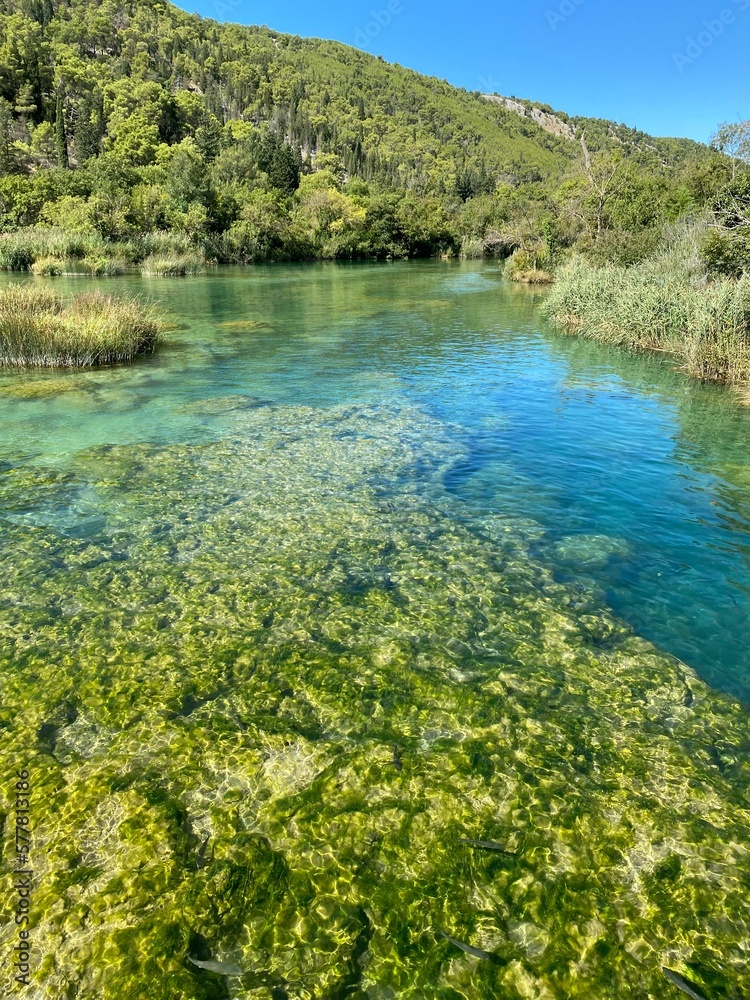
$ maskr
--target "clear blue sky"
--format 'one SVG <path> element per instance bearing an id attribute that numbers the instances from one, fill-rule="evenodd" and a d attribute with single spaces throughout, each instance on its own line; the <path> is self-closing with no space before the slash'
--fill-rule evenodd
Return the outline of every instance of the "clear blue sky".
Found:
<path id="1" fill-rule="evenodd" d="M 571 113 L 609 118 L 655 134 L 689 136 L 705 142 L 719 121 L 750 117 L 750 77 L 747 70 L 750 47 L 750 0 L 511 0 L 452 0 L 285 0 L 181 0 L 180 6 L 208 17 L 248 24 L 265 24 L 278 31 L 340 40 L 459 86 L 531 98 Z M 372 14 L 380 12 L 381 28 Z"/>

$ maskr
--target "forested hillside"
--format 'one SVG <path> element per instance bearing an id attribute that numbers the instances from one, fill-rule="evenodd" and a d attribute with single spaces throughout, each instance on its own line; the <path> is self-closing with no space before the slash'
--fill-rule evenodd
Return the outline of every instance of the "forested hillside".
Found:
<path id="1" fill-rule="evenodd" d="M 638 257 L 655 243 L 657 226 L 704 207 L 729 174 L 728 160 L 688 140 L 656 139 L 608 122 L 566 118 L 576 138 L 556 134 L 501 103 L 385 62 L 341 44 L 277 34 L 267 29 L 220 24 L 151 0 L 1 0 L 0 11 L 0 224 L 7 235 L 0 248 L 0 267 L 33 266 L 53 274 L 57 258 L 80 258 L 102 271 L 155 254 L 193 253 L 220 261 L 354 257 L 523 251 L 536 263 L 574 244 L 613 259 Z"/>

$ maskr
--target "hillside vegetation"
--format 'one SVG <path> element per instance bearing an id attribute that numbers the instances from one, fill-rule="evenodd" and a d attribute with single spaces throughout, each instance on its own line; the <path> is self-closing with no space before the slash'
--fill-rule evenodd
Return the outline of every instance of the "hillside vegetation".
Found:
<path id="1" fill-rule="evenodd" d="M 730 174 L 729 159 L 687 140 L 655 139 L 608 122 L 567 118 L 570 134 L 557 134 L 518 110 L 336 43 L 281 35 L 267 29 L 215 23 L 152 0 L 2 0 L 0 7 L 0 256 L 1 267 L 110 274 L 157 256 L 161 273 L 196 269 L 204 258 L 221 262 L 494 253 L 546 268 L 570 247 L 621 263 L 644 257 L 655 244 L 662 223 L 703 209 Z"/>

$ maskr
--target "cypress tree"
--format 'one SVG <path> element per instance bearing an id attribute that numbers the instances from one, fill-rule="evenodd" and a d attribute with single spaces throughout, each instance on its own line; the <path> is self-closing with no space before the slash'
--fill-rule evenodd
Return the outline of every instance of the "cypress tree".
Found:
<path id="1" fill-rule="evenodd" d="M 67 169 L 69 165 L 67 138 L 64 119 L 64 104 L 62 94 L 58 92 L 56 104 L 56 112 L 55 131 L 58 165 L 62 169 Z"/>
<path id="2" fill-rule="evenodd" d="M 298 158 L 288 145 L 282 141 L 278 141 L 272 157 L 268 172 L 270 181 L 273 186 L 287 193 L 292 193 L 299 187 L 300 179 L 300 166 L 298 162 Z"/>

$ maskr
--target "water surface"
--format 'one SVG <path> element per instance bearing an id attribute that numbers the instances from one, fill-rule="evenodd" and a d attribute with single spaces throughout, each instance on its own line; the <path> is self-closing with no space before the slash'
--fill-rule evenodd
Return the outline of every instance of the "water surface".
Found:
<path id="1" fill-rule="evenodd" d="M 750 663 L 749 412 L 725 389 L 690 382 L 661 357 L 632 356 L 553 333 L 539 316 L 539 292 L 507 286 L 490 263 L 288 266 L 220 271 L 187 280 L 118 279 L 111 288 L 158 298 L 172 323 L 164 348 L 135 365 L 81 373 L 0 373 L 0 612 L 6 771 L 28 762 L 38 793 L 36 921 L 39 997 L 251 997 L 661 997 L 671 995 L 660 968 L 671 964 L 718 998 L 750 990 L 746 965 Z M 190 966 L 185 956 L 237 963 L 246 975 L 228 980 Z M 440 931 L 493 955 L 479 959 L 450 944 Z M 466 840 L 497 841 L 507 853 L 472 847 Z M 56 283 L 66 291 L 89 286 L 77 278 Z"/>

